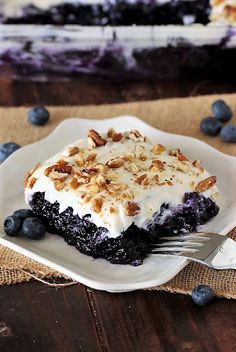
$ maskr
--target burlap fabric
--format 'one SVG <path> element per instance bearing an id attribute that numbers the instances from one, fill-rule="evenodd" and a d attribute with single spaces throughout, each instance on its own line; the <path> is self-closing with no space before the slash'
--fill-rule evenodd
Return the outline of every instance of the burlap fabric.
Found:
<path id="1" fill-rule="evenodd" d="M 225 144 L 217 137 L 213 138 L 204 136 L 199 130 L 199 125 L 201 118 L 212 114 L 210 109 L 212 101 L 220 96 L 208 96 L 192 98 L 180 98 L 147 102 L 97 106 L 50 107 L 51 118 L 50 122 L 47 126 L 41 127 L 35 127 L 28 124 L 26 117 L 27 108 L 0 108 L 0 142 L 13 141 L 23 145 L 33 142 L 47 135 L 64 119 L 77 116 L 82 118 L 101 119 L 117 116 L 124 114 L 134 115 L 144 120 L 151 125 L 165 131 L 192 136 L 203 140 L 214 147 L 226 153 L 236 156 L 236 144 Z M 231 270 L 215 271 L 198 264 L 192 263 L 185 268 L 174 278 L 166 284 L 152 289 L 159 290 L 164 290 L 175 293 L 180 293 L 189 294 L 194 286 L 201 283 L 208 284 L 213 287 L 216 296 L 231 298 L 236 298 L 236 271 Z M 44 279 L 54 277 L 64 277 L 63 275 L 51 269 L 14 252 L 4 247 L 0 246 L 0 285 L 12 284 L 30 280 L 34 276 L 40 279 Z M 236 94 L 224 95 L 220 97 L 228 102 L 234 111 L 234 115 L 233 122 L 236 123 Z M 236 228 L 228 235 L 236 240 Z"/>

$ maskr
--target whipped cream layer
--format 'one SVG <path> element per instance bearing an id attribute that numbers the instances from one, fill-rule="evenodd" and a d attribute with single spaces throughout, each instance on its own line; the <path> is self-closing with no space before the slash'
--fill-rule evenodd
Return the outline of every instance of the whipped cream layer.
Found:
<path id="1" fill-rule="evenodd" d="M 180 150 L 169 150 L 160 144 L 153 144 L 137 131 L 118 133 L 111 129 L 108 133 L 101 136 L 95 131 L 90 130 L 88 138 L 74 142 L 60 152 L 49 159 L 39 164 L 27 174 L 25 185 L 25 198 L 29 206 L 34 192 L 45 192 L 45 199 L 52 203 L 57 201 L 60 205 L 60 213 L 69 207 L 73 207 L 73 212 L 81 217 L 87 214 L 91 214 L 91 221 L 97 225 L 108 229 L 110 237 L 117 237 L 133 223 L 140 228 L 145 228 L 164 202 L 174 206 L 182 203 L 185 192 L 199 192 L 215 201 L 218 195 L 218 190 L 215 184 L 216 179 L 207 172 L 197 160 L 193 162 L 187 159 Z"/>

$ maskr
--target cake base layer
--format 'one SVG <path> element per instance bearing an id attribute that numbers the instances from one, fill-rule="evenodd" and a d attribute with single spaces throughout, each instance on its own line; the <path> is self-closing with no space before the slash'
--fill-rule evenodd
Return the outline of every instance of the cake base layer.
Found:
<path id="1" fill-rule="evenodd" d="M 69 245 L 75 246 L 80 252 L 91 256 L 95 258 L 104 258 L 115 264 L 123 264 L 140 265 L 148 254 L 150 244 L 157 241 L 162 235 L 172 235 L 191 232 L 197 230 L 198 226 L 204 224 L 218 213 L 219 208 L 211 199 L 194 192 L 185 194 L 183 204 L 174 207 L 168 204 L 163 204 L 159 212 L 155 213 L 146 230 L 139 228 L 133 224 L 119 236 L 115 238 L 109 237 L 108 230 L 103 227 L 98 227 L 91 222 L 89 214 L 81 218 L 77 215 L 73 215 L 73 209 L 69 207 L 61 213 L 59 211 L 59 202 L 51 203 L 46 200 L 43 192 L 36 192 L 30 201 L 30 205 L 35 214 L 41 218 L 45 225 L 48 232 L 61 235 Z"/>

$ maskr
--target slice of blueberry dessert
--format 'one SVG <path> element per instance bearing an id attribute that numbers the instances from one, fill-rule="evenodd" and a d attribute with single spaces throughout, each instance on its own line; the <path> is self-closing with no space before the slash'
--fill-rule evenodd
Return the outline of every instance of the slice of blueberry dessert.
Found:
<path id="1" fill-rule="evenodd" d="M 168 149 L 158 142 L 153 144 L 137 130 L 119 133 L 110 128 L 107 133 L 101 134 L 91 129 L 86 139 L 80 140 L 68 146 L 62 151 L 46 161 L 38 164 L 25 177 L 25 194 L 26 202 L 43 223 L 49 232 L 61 235 L 69 245 L 75 246 L 79 251 L 95 258 L 105 258 L 112 263 L 140 265 L 148 254 L 150 244 L 163 235 L 180 234 L 196 231 L 198 227 L 217 215 L 219 208 L 216 202 L 219 193 L 216 184 L 216 177 L 209 174 L 202 166 L 198 160 L 191 161 L 178 149 Z"/>

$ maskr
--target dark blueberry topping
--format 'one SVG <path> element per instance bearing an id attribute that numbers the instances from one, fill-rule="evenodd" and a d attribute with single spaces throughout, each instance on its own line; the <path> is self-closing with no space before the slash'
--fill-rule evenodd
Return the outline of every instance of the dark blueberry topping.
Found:
<path id="1" fill-rule="evenodd" d="M 21 147 L 17 144 L 13 142 L 7 142 L 9 143 L 0 144 L 0 162 L 2 162 L 7 159 L 10 155 L 18 149 Z"/>
<path id="2" fill-rule="evenodd" d="M 46 124 L 48 122 L 49 118 L 49 113 L 47 109 L 41 106 L 39 106 L 32 108 L 28 113 L 28 119 L 31 124 L 38 126 L 42 126 Z"/>
<path id="3" fill-rule="evenodd" d="M 200 306 L 203 306 L 210 302 L 213 298 L 214 296 L 214 292 L 212 288 L 206 285 L 200 285 L 193 289 L 192 294 L 192 298 L 195 303 Z"/>
<path id="4" fill-rule="evenodd" d="M 224 127 L 223 127 L 221 131 L 220 135 L 223 141 L 227 143 L 236 143 L 236 125 L 228 125 Z"/>
<path id="5" fill-rule="evenodd" d="M 122 264 L 140 265 L 148 254 L 149 250 L 149 244 L 156 241 L 160 236 L 168 234 L 185 233 L 195 231 L 199 225 L 203 224 L 216 215 L 220 209 L 211 199 L 197 193 L 186 193 L 184 197 L 184 203 L 174 208 L 167 204 L 162 204 L 160 212 L 155 213 L 148 227 L 148 231 L 140 228 L 133 224 L 117 238 L 109 238 L 107 228 L 99 227 L 92 223 L 90 215 L 86 215 L 82 218 L 73 214 L 73 210 L 70 206 L 60 214 L 58 201 L 52 204 L 45 199 L 44 193 L 36 192 L 33 196 L 30 205 L 35 213 L 47 226 L 51 232 L 61 235 L 68 244 L 73 246 L 83 253 L 98 258 L 104 258 L 110 261 L 111 263 Z"/>
<path id="6" fill-rule="evenodd" d="M 20 231 L 22 223 L 21 219 L 17 217 L 12 215 L 13 216 L 8 216 L 4 221 L 4 229 L 6 234 L 13 237 L 18 235 Z"/>
<path id="7" fill-rule="evenodd" d="M 17 217 L 23 220 L 29 217 L 33 217 L 34 215 L 33 211 L 30 209 L 18 209 L 20 210 L 16 210 L 13 214 L 13 216 Z"/>
<path id="8" fill-rule="evenodd" d="M 217 119 L 213 117 L 205 117 L 201 122 L 200 127 L 202 132 L 207 135 L 214 136 L 218 135 L 220 132 L 222 127 L 222 123 Z"/>
<path id="9" fill-rule="evenodd" d="M 35 217 L 29 217 L 24 220 L 22 225 L 21 234 L 22 235 L 30 239 L 36 240 L 40 240 L 45 234 L 45 228 L 41 220 Z"/>
<path id="10" fill-rule="evenodd" d="M 212 111 L 215 117 L 221 121 L 222 122 L 227 122 L 231 119 L 233 114 L 231 108 L 222 100 L 216 100 L 212 105 Z"/>

